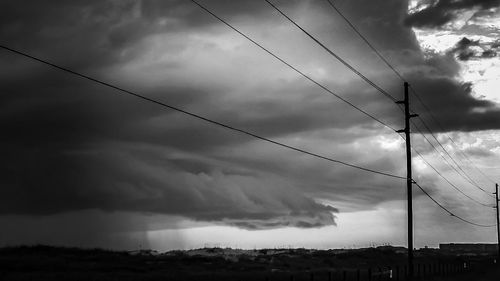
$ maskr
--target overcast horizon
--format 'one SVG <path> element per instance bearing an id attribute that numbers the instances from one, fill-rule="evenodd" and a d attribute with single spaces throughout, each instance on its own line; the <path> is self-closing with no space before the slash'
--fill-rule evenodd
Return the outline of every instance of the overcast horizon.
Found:
<path id="1" fill-rule="evenodd" d="M 0 193 L 0 245 L 41 244 L 120 249 L 150 248 L 161 251 L 217 245 L 241 248 L 303 247 L 324 249 L 389 244 L 406 246 L 406 180 L 372 173 L 314 157 L 220 127 L 57 69 L 0 48 L 0 122 L 2 130 Z M 0 44 L 169 105 L 296 148 L 386 174 L 406 177 L 405 142 L 393 129 L 404 129 L 404 116 L 397 105 L 334 58 L 265 1 L 198 0 L 200 4 L 330 91 L 325 91 L 190 1 L 166 0 L 50 1 L 9 0 L 0 2 Z M 403 99 L 403 76 L 418 95 L 411 93 L 411 109 L 422 117 L 412 129 L 413 179 L 450 212 L 475 224 L 496 226 L 493 194 L 500 153 L 500 67 L 500 0 L 341 0 L 331 1 L 395 69 L 389 68 L 325 0 L 275 0 L 271 2 L 366 77 L 396 99 Z M 476 227 L 448 214 L 414 185 L 414 244 L 417 248 L 449 242 L 497 243 L 496 227 Z M 340 100 L 335 94 L 389 126 L 385 126 Z"/>

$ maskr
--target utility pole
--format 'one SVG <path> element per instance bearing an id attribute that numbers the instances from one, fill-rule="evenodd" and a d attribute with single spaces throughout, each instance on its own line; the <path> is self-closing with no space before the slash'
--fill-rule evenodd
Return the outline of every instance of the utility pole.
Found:
<path id="1" fill-rule="evenodd" d="M 498 184 L 494 184 L 496 185 L 495 197 L 496 195 L 496 212 L 497 230 L 497 265 L 500 261 L 500 233 L 499 214 L 499 200 L 498 195 L 499 197 L 498 190 Z"/>
<path id="2" fill-rule="evenodd" d="M 412 184 L 413 186 L 411 156 L 410 119 L 419 115 L 415 114 L 410 114 L 409 100 L 409 96 L 408 91 L 409 86 L 407 82 L 404 82 L 404 100 L 395 102 L 398 104 L 404 104 L 405 110 L 405 129 L 396 131 L 399 133 L 405 133 L 406 148 L 407 166 L 407 203 L 408 209 L 407 213 L 408 217 L 408 274 L 409 280 L 412 280 L 414 275 L 413 258 L 413 221 L 412 198 Z"/>

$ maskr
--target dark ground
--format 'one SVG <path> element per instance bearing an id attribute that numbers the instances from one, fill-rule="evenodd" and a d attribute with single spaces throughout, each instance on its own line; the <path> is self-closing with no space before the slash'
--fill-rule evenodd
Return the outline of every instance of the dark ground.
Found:
<path id="1" fill-rule="evenodd" d="M 184 252 L 178 251 L 161 254 L 145 251 L 137 253 L 109 251 L 100 249 L 86 249 L 40 246 L 0 248 L 0 280 L 14 281 L 19 280 L 69 280 L 102 281 L 121 280 L 125 281 L 136 280 L 207 280 L 232 280 L 237 281 L 254 280 L 292 280 L 296 281 L 307 280 L 343 280 L 345 270 L 346 280 L 357 280 L 358 269 L 360 280 L 368 280 L 368 272 L 371 272 L 371 280 L 398 280 L 403 280 L 406 257 L 405 250 L 401 248 L 385 247 L 350 250 L 318 250 L 296 249 L 280 250 L 268 249 L 235 253 L 235 250 L 215 248 Z M 481 281 L 500 280 L 500 271 L 493 266 L 493 258 L 488 256 L 479 257 L 444 254 L 437 250 L 427 249 L 416 252 L 415 264 L 420 264 L 420 280 L 474 280 Z M 462 272 L 464 263 L 472 267 L 471 272 Z M 389 265 L 393 272 L 393 279 L 388 278 Z M 446 277 L 440 277 L 446 265 Z"/>
<path id="2" fill-rule="evenodd" d="M 473 272 L 455 275 L 447 277 L 435 277 L 427 279 L 422 279 L 428 281 L 496 281 L 500 280 L 500 268 L 489 267 L 482 270 L 477 270 Z"/>

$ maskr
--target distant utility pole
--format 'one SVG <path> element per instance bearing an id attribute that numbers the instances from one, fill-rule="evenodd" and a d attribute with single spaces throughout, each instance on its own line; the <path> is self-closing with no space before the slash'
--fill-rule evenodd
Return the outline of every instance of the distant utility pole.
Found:
<path id="1" fill-rule="evenodd" d="M 415 114 L 410 114 L 409 99 L 408 88 L 409 86 L 407 82 L 404 82 L 404 100 L 395 102 L 398 104 L 404 104 L 405 110 L 405 129 L 396 131 L 399 133 L 405 133 L 406 148 L 407 166 L 407 201 L 408 209 L 407 213 L 408 217 L 408 274 L 409 280 L 412 280 L 414 275 L 413 258 L 413 221 L 412 198 L 412 184 L 413 186 L 411 156 L 410 119 L 419 115 Z"/>
<path id="2" fill-rule="evenodd" d="M 500 232 L 499 215 L 499 204 L 498 206 L 499 200 L 498 195 L 499 197 L 498 190 L 498 184 L 495 184 L 496 188 L 495 194 L 496 196 L 496 212 L 497 230 L 497 264 L 500 263 Z"/>

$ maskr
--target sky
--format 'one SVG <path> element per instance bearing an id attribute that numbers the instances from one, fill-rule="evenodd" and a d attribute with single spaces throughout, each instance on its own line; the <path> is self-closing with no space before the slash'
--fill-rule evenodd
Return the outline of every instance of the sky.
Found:
<path id="1" fill-rule="evenodd" d="M 0 245 L 41 244 L 119 249 L 153 248 L 160 251 L 218 246 L 244 248 L 282 247 L 349 248 L 388 244 L 406 246 L 406 181 L 368 172 L 320 159 L 214 125 L 1 49 L 0 54 L 0 125 L 2 129 L 0 173 Z M 401 136 L 340 100 L 345 100 L 394 128 L 403 129 L 405 119 L 399 107 L 339 62 L 264 1 L 198 0 L 203 6 L 330 91 L 321 88 L 276 59 L 190 1 L 158 0 L 50 1 L 5 0 L 0 3 L 0 44 L 158 101 L 273 140 L 337 160 L 394 175 L 406 177 L 405 143 Z M 335 5 L 413 88 L 410 98 L 411 109 L 420 115 L 412 129 L 413 178 L 439 203 L 455 215 L 478 224 L 495 224 L 492 193 L 497 180 L 500 128 L 499 60 L 500 0 L 336 0 Z M 378 57 L 325 0 L 273 0 L 276 6 L 365 76 L 396 99 L 403 99 L 403 81 Z M 443 211 L 414 185 L 414 241 L 416 247 L 433 246 L 446 242 L 496 242 L 495 228 L 470 225 Z"/>

